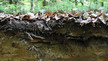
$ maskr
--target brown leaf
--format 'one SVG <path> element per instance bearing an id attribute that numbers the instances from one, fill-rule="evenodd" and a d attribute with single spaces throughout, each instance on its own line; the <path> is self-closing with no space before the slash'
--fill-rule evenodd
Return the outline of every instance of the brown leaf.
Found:
<path id="1" fill-rule="evenodd" d="M 51 11 L 47 11 L 44 13 L 48 16 L 52 16 L 53 14 L 53 12 Z"/>
<path id="2" fill-rule="evenodd" d="M 31 40 L 31 42 L 42 42 L 42 40 L 40 39 L 35 39 Z"/>
<path id="3" fill-rule="evenodd" d="M 80 15 L 76 13 L 75 12 L 74 16 L 77 17 Z"/>
<path id="4" fill-rule="evenodd" d="M 22 19 L 24 20 L 28 20 L 31 16 L 32 15 L 25 15 Z"/>

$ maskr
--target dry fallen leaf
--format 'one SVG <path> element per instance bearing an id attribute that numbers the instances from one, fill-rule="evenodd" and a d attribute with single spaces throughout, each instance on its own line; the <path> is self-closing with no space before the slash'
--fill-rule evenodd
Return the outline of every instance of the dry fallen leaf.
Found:
<path id="1" fill-rule="evenodd" d="M 91 18 L 96 18 L 97 16 L 97 15 L 93 13 L 92 15 L 91 13 Z"/>
<path id="2" fill-rule="evenodd" d="M 88 16 L 87 20 L 83 20 L 79 23 L 82 23 L 87 24 L 91 22 L 91 18 L 89 17 Z"/>
<path id="3" fill-rule="evenodd" d="M 30 17 L 30 15 L 26 15 L 21 19 L 26 20 L 28 20 Z"/>
<path id="4" fill-rule="evenodd" d="M 55 14 L 54 18 L 57 20 L 58 20 L 60 19 L 61 18 L 56 15 L 58 14 Z"/>
<path id="5" fill-rule="evenodd" d="M 106 13 L 105 16 L 108 17 L 108 13 Z"/>
<path id="6" fill-rule="evenodd" d="M 45 12 L 47 16 L 52 16 L 53 14 L 53 12 L 51 11 L 47 11 Z"/>
<path id="7" fill-rule="evenodd" d="M 50 19 L 50 17 L 46 19 L 47 23 Z"/>
<path id="8" fill-rule="evenodd" d="M 103 16 L 100 16 L 98 19 L 104 24 L 106 24 L 106 21 L 105 21 Z"/>
<path id="9" fill-rule="evenodd" d="M 83 14 L 83 19 L 87 19 L 90 15 L 86 12 Z"/>
<path id="10" fill-rule="evenodd" d="M 75 12 L 74 16 L 77 17 L 80 15 L 76 13 Z"/>

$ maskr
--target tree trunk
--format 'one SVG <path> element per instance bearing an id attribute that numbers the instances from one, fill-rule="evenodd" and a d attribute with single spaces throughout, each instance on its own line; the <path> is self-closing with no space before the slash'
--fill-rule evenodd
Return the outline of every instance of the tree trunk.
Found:
<path id="1" fill-rule="evenodd" d="M 12 4 L 14 2 L 11 0 L 9 0 L 9 4 Z"/>
<path id="2" fill-rule="evenodd" d="M 104 6 L 104 2 L 101 2 L 101 6 L 103 7 Z"/>
<path id="3" fill-rule="evenodd" d="M 15 0 L 14 2 L 17 6 L 18 1 L 19 0 Z"/>
<path id="4" fill-rule="evenodd" d="M 80 1 L 81 4 L 84 5 L 83 2 L 84 1 Z"/>
<path id="5" fill-rule="evenodd" d="M 33 0 L 31 0 L 31 12 L 33 9 Z"/>
<path id="6" fill-rule="evenodd" d="M 47 6 L 48 4 L 49 3 L 45 0 L 43 2 L 43 6 Z"/>
<path id="7" fill-rule="evenodd" d="M 75 5 L 77 6 L 78 5 L 77 0 L 75 0 Z"/>
<path id="8" fill-rule="evenodd" d="M 94 3 L 97 4 L 97 1 L 99 0 L 94 0 Z"/>

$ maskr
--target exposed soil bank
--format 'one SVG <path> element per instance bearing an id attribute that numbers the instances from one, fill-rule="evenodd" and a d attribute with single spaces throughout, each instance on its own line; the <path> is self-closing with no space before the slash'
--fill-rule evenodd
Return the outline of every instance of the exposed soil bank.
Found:
<path id="1" fill-rule="evenodd" d="M 52 42 L 54 44 L 42 43 L 32 43 L 28 40 L 22 39 L 24 38 L 20 38 L 17 36 L 7 35 L 7 34 L 5 35 L 4 33 L 0 33 L 0 61 L 108 61 L 108 39 L 106 38 L 98 37 L 94 37 L 87 39 L 89 40 L 83 41 L 76 41 L 72 40 L 68 41 L 61 42 L 63 43 L 57 42 L 58 43 Z M 32 47 L 35 46 L 35 48 Z"/>

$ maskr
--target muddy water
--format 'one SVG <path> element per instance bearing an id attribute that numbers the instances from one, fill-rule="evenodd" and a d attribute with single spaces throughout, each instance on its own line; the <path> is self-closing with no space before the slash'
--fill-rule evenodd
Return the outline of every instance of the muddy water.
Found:
<path id="1" fill-rule="evenodd" d="M 88 39 L 90 40 L 84 41 L 74 41 L 72 40 L 68 41 L 64 41 L 64 43 L 58 43 L 60 42 L 56 43 L 54 41 L 54 44 L 42 43 L 32 43 L 28 40 L 14 35 L 15 36 L 4 34 L 5 33 L 0 33 L 0 61 L 108 61 L 108 39 L 99 37 L 95 37 Z"/>

